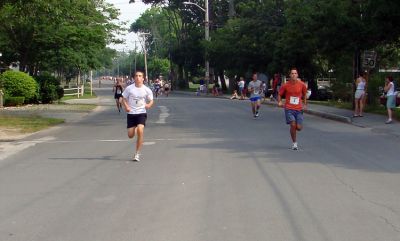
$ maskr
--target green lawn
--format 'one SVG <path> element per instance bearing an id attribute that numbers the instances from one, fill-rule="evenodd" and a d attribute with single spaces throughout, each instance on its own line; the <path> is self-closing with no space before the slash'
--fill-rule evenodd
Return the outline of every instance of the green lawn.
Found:
<path id="1" fill-rule="evenodd" d="M 30 116 L 18 116 L 0 115 L 0 127 L 4 127 L 9 128 L 18 129 L 23 133 L 30 133 L 38 131 L 64 122 L 64 120 L 62 119 L 50 118 L 44 118 L 36 115 Z"/>
<path id="2" fill-rule="evenodd" d="M 196 92 L 200 85 L 199 84 L 195 84 L 191 82 L 189 82 L 189 91 Z"/>

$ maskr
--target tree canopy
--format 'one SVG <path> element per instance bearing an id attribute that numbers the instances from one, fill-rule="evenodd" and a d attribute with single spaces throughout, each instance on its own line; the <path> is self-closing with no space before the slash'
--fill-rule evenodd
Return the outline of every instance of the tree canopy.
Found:
<path id="1" fill-rule="evenodd" d="M 209 0 L 211 42 L 203 41 L 204 31 L 204 12 L 196 6 L 184 4 L 182 0 L 143 0 L 144 3 L 158 6 L 158 13 L 166 12 L 175 14 L 179 20 L 180 28 L 175 28 L 169 38 L 170 43 L 169 48 L 173 63 L 180 65 L 189 73 L 203 64 L 205 52 L 214 70 L 223 71 L 231 75 L 243 75 L 247 72 L 255 70 L 272 73 L 276 72 L 285 73 L 290 67 L 295 66 L 301 70 L 301 74 L 307 78 L 327 74 L 328 70 L 334 69 L 347 75 L 342 79 L 352 80 L 351 70 L 355 53 L 365 50 L 375 50 L 379 52 L 379 60 L 386 65 L 397 65 L 399 54 L 388 54 L 399 45 L 400 30 L 397 25 L 400 14 L 400 2 L 396 0 L 328 0 L 324 1 L 312 0 Z M 143 21 L 149 17 L 149 13 L 145 13 L 142 18 L 133 24 L 131 30 L 140 31 L 140 26 L 147 31 L 152 32 L 156 35 L 162 25 L 160 19 L 154 18 L 152 23 Z M 199 6 L 204 6 L 204 0 L 192 0 Z M 156 32 L 152 26 L 159 28 Z M 234 11 L 228 7 L 234 6 Z M 170 17 L 169 24 L 173 22 Z M 192 55 L 198 57 L 191 59 Z"/>
<path id="2" fill-rule="evenodd" d="M 59 73 L 96 68 L 102 65 L 103 61 L 100 57 L 104 56 L 104 50 L 107 44 L 120 41 L 115 37 L 117 32 L 123 30 L 115 21 L 120 13 L 111 5 L 102 0 L 50 0 L 44 1 L 40 0 L 12 1 L 4 0 L 0 6 L 0 46 L 3 56 L 2 61 L 7 65 L 13 62 L 18 62 L 21 70 L 33 74 L 39 71 L 58 71 Z"/>

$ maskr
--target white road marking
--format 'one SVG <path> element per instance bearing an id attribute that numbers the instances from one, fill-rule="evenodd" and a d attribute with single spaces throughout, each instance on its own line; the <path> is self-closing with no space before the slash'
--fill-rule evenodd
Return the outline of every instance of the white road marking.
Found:
<path id="1" fill-rule="evenodd" d="M 33 146 L 39 143 L 45 142 L 49 142 L 55 139 L 55 137 L 49 136 L 32 141 L 12 142 L 10 142 L 2 143 L 1 147 L 0 148 L 0 160 L 2 160 L 19 152 L 23 150 Z"/>
<path id="2" fill-rule="evenodd" d="M 157 121 L 154 123 L 161 124 L 165 124 L 166 122 L 166 118 L 170 115 L 169 113 L 169 109 L 165 106 L 159 106 L 161 113 L 160 113 L 158 121 Z"/>

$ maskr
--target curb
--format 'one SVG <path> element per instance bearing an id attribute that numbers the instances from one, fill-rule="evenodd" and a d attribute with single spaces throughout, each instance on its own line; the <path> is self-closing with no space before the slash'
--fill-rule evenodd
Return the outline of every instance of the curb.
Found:
<path id="1" fill-rule="evenodd" d="M 352 124 L 352 119 L 349 117 L 347 117 L 331 113 L 324 112 L 313 110 L 305 110 L 304 112 L 309 114 L 314 115 L 327 119 L 329 119 L 345 123 Z"/>

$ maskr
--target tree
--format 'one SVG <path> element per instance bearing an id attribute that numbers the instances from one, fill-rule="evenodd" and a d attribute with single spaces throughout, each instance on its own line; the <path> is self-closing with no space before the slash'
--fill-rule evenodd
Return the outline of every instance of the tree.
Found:
<path id="1" fill-rule="evenodd" d="M 120 27 L 112 22 L 118 17 L 118 11 L 103 0 L 82 0 L 70 1 L 64 0 L 60 1 L 52 0 L 47 1 L 32 0 L 28 1 L 8 1 L 0 6 L 0 47 L 4 52 L 6 63 L 19 62 L 21 70 L 33 74 L 41 70 L 65 72 L 69 69 L 80 71 L 98 67 L 102 64 L 98 57 L 106 46 L 107 43 L 119 41 L 114 36 L 114 32 L 121 31 Z"/>
<path id="2" fill-rule="evenodd" d="M 173 78 L 173 86 L 188 87 L 186 72 L 196 72 L 196 67 L 204 62 L 203 50 L 201 43 L 203 36 L 196 24 L 198 18 L 193 13 L 183 8 L 183 1 L 169 1 L 167 5 L 161 8 L 155 7 L 147 10 L 136 22 L 132 24 L 130 30 L 134 32 L 147 32 L 152 34 L 146 37 L 146 43 L 150 43 L 148 51 L 151 55 L 163 58 L 168 58 L 178 66 L 178 71 L 170 71 L 179 75 L 175 77 L 181 81 L 177 84 Z M 160 4 L 160 1 L 152 1 L 153 4 Z M 167 4 L 167 2 L 162 3 Z"/>

